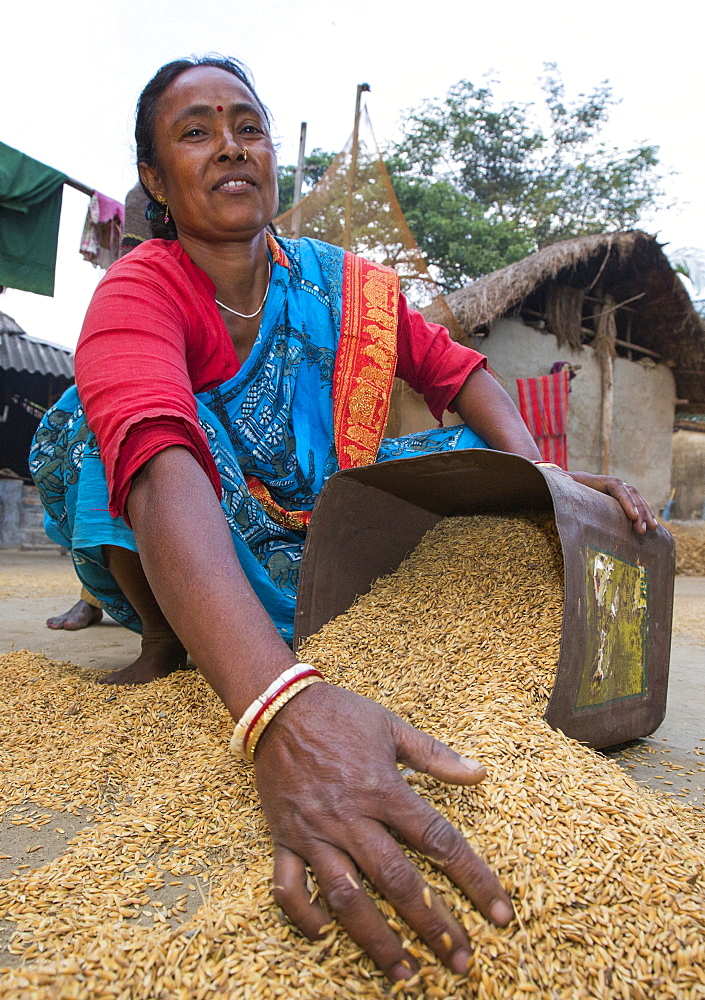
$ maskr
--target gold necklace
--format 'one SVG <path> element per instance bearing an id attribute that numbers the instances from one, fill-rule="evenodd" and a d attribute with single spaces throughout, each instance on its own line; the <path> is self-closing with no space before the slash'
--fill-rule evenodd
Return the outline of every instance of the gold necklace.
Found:
<path id="1" fill-rule="evenodd" d="M 269 267 L 267 286 L 261 303 L 257 310 L 251 314 L 243 314 L 231 308 L 216 298 L 216 303 L 227 311 L 243 319 L 248 319 L 256 317 L 262 310 L 266 301 L 270 287 L 272 270 L 271 266 L 271 262 L 268 261 L 268 269 Z"/>

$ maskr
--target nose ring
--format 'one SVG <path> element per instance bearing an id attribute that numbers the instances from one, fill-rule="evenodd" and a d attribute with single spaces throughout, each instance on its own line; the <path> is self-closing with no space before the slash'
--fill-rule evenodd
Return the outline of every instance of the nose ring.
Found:
<path id="1" fill-rule="evenodd" d="M 240 158 L 244 161 L 242 162 L 247 162 L 248 158 L 248 147 L 244 146 L 241 153 L 239 158 Z"/>

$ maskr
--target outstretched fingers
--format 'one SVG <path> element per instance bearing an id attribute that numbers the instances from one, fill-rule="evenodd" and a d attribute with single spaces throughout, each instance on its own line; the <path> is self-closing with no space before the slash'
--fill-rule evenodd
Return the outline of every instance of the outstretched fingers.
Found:
<path id="1" fill-rule="evenodd" d="M 304 860 L 283 845 L 275 845 L 273 873 L 273 893 L 277 903 L 299 930 L 311 940 L 320 938 L 324 928 L 330 922 L 330 918 L 318 900 L 316 891 L 311 891 Z"/>
<path id="2" fill-rule="evenodd" d="M 398 761 L 416 770 L 430 775 L 450 784 L 475 784 L 484 779 L 487 773 L 484 765 L 472 758 L 460 755 L 445 744 L 401 719 L 397 716 L 392 716 L 392 728 Z"/>
<path id="3" fill-rule="evenodd" d="M 434 862 L 470 900 L 485 917 L 500 926 L 508 925 L 514 914 L 510 898 L 493 872 L 472 849 L 457 829 L 407 785 L 394 805 L 394 827 L 404 841 Z"/>
<path id="4" fill-rule="evenodd" d="M 513 909 L 509 897 L 492 871 L 475 853 L 457 829 L 405 783 L 400 781 L 388 817 L 380 817 L 398 832 L 405 842 L 437 863 L 483 914 L 496 924 L 505 925 L 512 919 Z M 399 719 L 394 718 L 394 736 L 399 759 L 418 770 L 450 783 L 472 784 L 486 777 L 486 769 L 476 761 L 459 755 L 445 744 Z"/>
<path id="5" fill-rule="evenodd" d="M 442 962 L 457 974 L 465 975 L 470 959 L 470 944 L 464 929 L 455 919 L 440 898 L 433 892 L 400 846 L 379 823 L 370 823 L 366 830 L 363 854 L 356 859 L 376 888 L 394 907 L 406 923 L 433 951 Z"/>
<path id="6" fill-rule="evenodd" d="M 366 891 L 354 863 L 348 855 L 329 844 L 319 842 L 311 851 L 308 859 L 323 897 L 330 911 L 353 939 L 391 980 L 409 979 L 416 970 L 416 962 L 403 947 L 398 935 L 389 925 Z M 312 911 L 315 904 L 309 904 L 310 895 L 302 879 L 303 861 L 287 851 L 288 855 L 300 862 L 301 868 L 297 873 L 295 865 L 285 858 L 277 865 L 275 854 L 275 893 L 278 903 L 293 922 L 309 937 L 319 937 L 321 927 L 330 920 L 319 903 L 315 917 Z M 287 887 L 284 891 L 276 886 L 283 877 L 286 881 Z M 391 841 L 391 837 L 379 828 L 379 833 Z M 319 912 L 325 916 L 319 924 Z"/>

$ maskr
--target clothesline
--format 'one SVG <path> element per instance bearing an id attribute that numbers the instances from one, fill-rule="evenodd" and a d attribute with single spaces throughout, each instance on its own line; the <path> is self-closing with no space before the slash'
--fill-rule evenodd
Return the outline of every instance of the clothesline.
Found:
<path id="1" fill-rule="evenodd" d="M 105 269 L 118 259 L 124 218 L 123 204 L 0 141 L 0 287 L 9 287 L 44 295 L 53 295 L 63 186 L 68 185 L 90 198 L 80 246 L 80 254 L 95 266 Z"/>
<path id="2" fill-rule="evenodd" d="M 66 177 L 63 183 L 85 194 L 91 198 L 96 188 L 91 188 L 72 178 Z"/>

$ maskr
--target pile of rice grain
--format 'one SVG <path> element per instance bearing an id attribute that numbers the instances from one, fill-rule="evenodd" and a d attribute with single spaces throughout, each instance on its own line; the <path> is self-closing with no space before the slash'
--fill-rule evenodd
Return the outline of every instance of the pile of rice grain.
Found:
<path id="1" fill-rule="evenodd" d="M 690 576 L 705 576 L 705 523 L 702 519 L 698 521 L 669 521 L 661 524 L 674 536 L 676 544 L 676 574 Z"/>
<path id="2" fill-rule="evenodd" d="M 9 945 L 21 964 L 1 975 L 0 997 L 51 1000 L 202 1000 L 207 997 L 356 1000 L 398 994 L 442 998 L 681 1000 L 705 997 L 705 822 L 701 813 L 637 786 L 616 764 L 550 730 L 542 719 L 558 659 L 562 600 L 562 563 L 555 529 L 547 519 L 486 517 L 443 520 L 399 569 L 306 644 L 301 656 L 323 667 L 328 678 L 379 700 L 410 720 L 487 764 L 489 777 L 477 788 L 455 788 L 416 774 L 410 782 L 462 831 L 499 875 L 515 902 L 518 918 L 506 929 L 490 927 L 430 863 L 417 858 L 428 881 L 465 925 L 475 950 L 471 969 L 465 979 L 450 975 L 404 927 L 423 968 L 409 986 L 393 988 L 340 930 L 320 944 L 309 944 L 286 922 L 270 896 L 271 850 L 249 766 L 235 761 L 226 749 L 232 723 L 212 692 L 196 674 L 179 674 L 143 688 L 104 690 L 78 671 L 25 652 L 0 657 L 3 686 L 3 807 L 27 801 L 42 809 L 79 811 L 88 823 L 61 856 L 40 868 L 19 870 L 0 886 L 0 913 L 15 931 Z M 180 924 L 181 908 L 159 906 L 160 887 L 199 876 L 211 885 L 198 912 Z M 398 926 L 396 914 L 382 901 L 383 912 Z"/>

